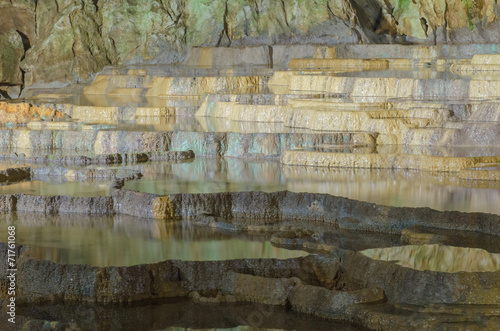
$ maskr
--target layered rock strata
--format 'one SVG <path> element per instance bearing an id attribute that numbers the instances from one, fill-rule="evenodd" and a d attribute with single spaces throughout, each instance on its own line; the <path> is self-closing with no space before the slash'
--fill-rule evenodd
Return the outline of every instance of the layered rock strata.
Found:
<path id="1" fill-rule="evenodd" d="M 231 2 L 219 0 L 208 3 L 198 0 L 157 1 L 153 2 L 142 0 L 124 5 L 118 1 L 97 2 L 86 0 L 73 0 L 62 3 L 55 1 L 13 1 L 3 0 L 0 4 L 0 18 L 3 23 L 0 32 L 1 57 L 0 84 L 3 98 L 17 97 L 23 87 L 43 83 L 64 84 L 89 80 L 106 65 L 140 62 L 159 63 L 181 63 L 211 65 L 222 62 L 226 65 L 238 65 L 243 61 L 254 64 L 285 63 L 292 49 L 296 57 L 313 56 L 315 51 L 280 47 L 272 52 L 267 51 L 268 46 L 303 44 L 333 45 L 338 44 L 408 42 L 438 44 L 443 43 L 496 43 L 500 41 L 497 24 L 497 2 L 492 0 L 478 1 L 444 0 L 436 2 L 428 0 L 416 2 L 409 1 L 323 0 L 311 4 L 306 1 L 293 1 L 278 3 L 266 0 L 257 2 L 245 1 Z M 232 46 L 223 54 L 190 49 L 198 46 Z M 237 47 L 258 45 L 261 50 L 242 56 L 232 54 Z"/>

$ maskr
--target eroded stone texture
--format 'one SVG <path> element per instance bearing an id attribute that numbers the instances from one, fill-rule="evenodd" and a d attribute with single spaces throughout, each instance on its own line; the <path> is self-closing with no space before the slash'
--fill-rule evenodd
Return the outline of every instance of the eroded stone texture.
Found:
<path id="1" fill-rule="evenodd" d="M 124 4 L 118 1 L 95 2 L 88 0 L 73 0 L 60 3 L 54 0 L 13 2 L 4 0 L 0 3 L 2 27 L 0 41 L 16 47 L 3 47 L 2 57 L 14 65 L 2 69 L 2 76 L 29 86 L 39 83 L 57 82 L 63 84 L 88 80 L 106 65 L 145 61 L 156 63 L 178 63 L 184 59 L 192 46 L 240 46 L 288 44 L 326 44 L 373 43 L 411 40 L 417 42 L 447 43 L 480 42 L 499 42 L 496 18 L 497 3 L 492 0 L 474 2 L 473 8 L 466 9 L 462 0 L 419 1 L 414 3 L 410 1 L 320 0 L 311 5 L 308 1 L 229 1 L 221 0 L 205 2 L 199 0 L 151 1 L 141 0 Z M 286 63 L 281 59 L 290 57 L 284 49 L 276 48 L 276 54 L 266 51 L 264 46 L 262 60 L 254 63 L 270 63 Z M 208 55 L 202 62 L 194 60 L 197 56 L 192 54 L 194 62 L 201 64 L 214 63 Z M 229 55 L 226 64 L 240 63 Z M 298 57 L 306 55 L 303 50 L 296 49 Z M 24 81 L 20 68 L 25 71 Z M 308 57 L 315 54 L 307 51 Z"/>
<path id="2" fill-rule="evenodd" d="M 91 78 L 91 74 L 99 71 L 104 65 L 141 60 L 167 63 L 178 62 L 184 58 L 190 46 L 217 46 L 312 42 L 323 43 L 356 42 L 360 39 L 355 32 L 355 14 L 349 2 L 344 0 L 322 0 L 314 6 L 309 6 L 306 2 L 278 3 L 267 1 L 256 3 L 246 1 L 232 2 L 222 1 L 204 2 L 196 0 L 156 1 L 152 2 L 143 0 L 124 4 L 120 2 L 96 2 L 88 0 L 73 0 L 60 4 L 55 1 L 45 1 L 23 6 L 14 5 L 7 1 L 2 1 L 2 22 L 12 15 L 21 15 L 32 28 L 24 33 L 32 38 L 26 57 L 21 66 L 26 72 L 26 85 L 55 81 L 64 82 L 77 82 Z M 15 56 L 16 65 L 13 70 L 19 71 L 20 56 Z M 5 27 L 6 32 L 15 31 L 14 26 Z M 335 36 L 327 31 L 336 30 Z"/>
<path id="3" fill-rule="evenodd" d="M 24 49 L 21 37 L 14 29 L 8 32 L 0 32 L 0 48 L 3 50 L 0 53 L 0 86 L 4 84 L 12 84 L 19 85 L 23 84 L 23 78 L 19 66 L 21 59 L 24 55 Z"/>
<path id="4" fill-rule="evenodd" d="M 23 212 L 39 212 L 46 215 L 53 215 L 61 213 L 70 213 L 110 215 L 119 214 L 161 219 L 189 219 L 232 231 L 250 230 L 260 226 L 276 225 L 285 220 L 292 219 L 296 220 L 321 222 L 340 229 L 400 234 L 403 229 L 415 226 L 424 226 L 452 230 L 472 231 L 496 235 L 500 232 L 500 221 L 498 215 L 479 213 L 442 212 L 426 208 L 389 207 L 323 194 L 297 193 L 285 191 L 272 193 L 256 192 L 245 192 L 202 194 L 176 194 L 161 196 L 154 194 L 135 192 L 123 189 L 124 179 L 118 179 L 113 186 L 110 197 L 35 196 L 20 194 L 2 196 L 5 202 L 1 205 L 3 213 L 10 213 L 15 210 Z M 204 216 L 211 216 L 207 221 Z"/>
<path id="5" fill-rule="evenodd" d="M 82 265 L 62 265 L 29 257 L 29 249 L 17 247 L 15 251 L 18 263 L 17 284 L 17 304 L 32 306 L 56 304 L 121 303 L 188 297 L 197 302 L 207 303 L 248 302 L 286 306 L 295 311 L 333 320 L 344 320 L 370 328 L 392 329 L 397 327 L 436 329 L 449 323 L 489 326 L 497 326 L 495 305 L 498 305 L 499 272 L 487 273 L 459 273 L 421 272 L 387 262 L 377 261 L 357 253 L 335 250 L 325 256 L 314 255 L 286 260 L 264 259 L 200 262 L 166 261 L 153 264 L 128 267 L 93 267 Z M 7 283 L 4 276 L 0 283 L 2 289 L 6 289 Z M 320 267 L 329 264 L 336 266 L 327 270 Z M 1 254 L 5 257 L 5 244 L 1 244 Z M 4 266 L 0 273 L 5 276 L 6 271 Z M 433 306 L 422 306 L 433 301 Z M 429 314 L 433 314 L 433 318 L 429 320 Z M 45 274 L 51 277 L 39 277 Z"/>
<path id="6" fill-rule="evenodd" d="M 387 297 L 388 302 L 398 302 L 417 305 L 428 305 L 432 303 L 441 304 L 489 304 L 496 305 L 500 303 L 498 295 L 500 290 L 500 272 L 458 272 L 454 273 L 444 272 L 421 271 L 410 268 L 406 268 L 391 262 L 374 260 L 360 253 L 346 256 L 344 273 L 341 280 L 347 287 L 351 286 L 355 288 L 378 287 L 383 289 Z M 413 284 L 410 288 L 407 284 Z"/>

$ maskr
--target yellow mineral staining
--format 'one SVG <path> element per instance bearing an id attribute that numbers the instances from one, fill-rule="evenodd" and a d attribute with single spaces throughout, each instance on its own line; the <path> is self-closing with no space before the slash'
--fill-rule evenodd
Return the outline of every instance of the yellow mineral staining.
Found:
<path id="1" fill-rule="evenodd" d="M 470 85 L 470 90 L 469 94 L 470 98 L 485 99 L 489 98 L 500 97 L 500 81 L 494 80 L 471 80 Z"/>
<path id="2" fill-rule="evenodd" d="M 146 76 L 147 74 L 146 70 L 142 69 L 132 69 L 128 70 L 128 75 L 131 76 Z"/>
<path id="3" fill-rule="evenodd" d="M 84 88 L 84 94 L 107 94 L 109 87 L 110 80 L 111 76 L 105 75 L 100 75 L 96 76 L 92 84 Z"/>
<path id="4" fill-rule="evenodd" d="M 450 157 L 434 156 L 419 154 L 385 154 L 371 153 L 367 154 L 361 153 L 343 153 L 327 151 L 312 151 L 298 149 L 286 151 L 282 154 L 281 163 L 285 165 L 298 165 L 324 167 L 334 167 L 365 168 L 372 169 L 376 168 L 393 169 L 412 169 L 428 171 L 445 171 L 456 172 L 466 168 L 470 168 L 479 163 L 491 163 L 500 162 L 500 156 L 482 157 Z"/>
<path id="5" fill-rule="evenodd" d="M 314 56 L 315 59 L 335 59 L 336 57 L 336 49 L 333 47 L 318 47 L 315 55 Z"/>
<path id="6" fill-rule="evenodd" d="M 151 78 L 148 76 L 139 75 L 136 73 L 140 73 L 140 70 L 136 71 L 132 71 L 135 75 L 122 75 L 118 74 L 106 75 L 100 75 L 96 76 L 92 84 L 84 88 L 83 92 L 86 95 L 94 95 L 129 96 L 137 96 L 143 94 L 143 87 Z"/>
<path id="7" fill-rule="evenodd" d="M 85 123 L 100 124 L 114 124 L 118 121 L 122 120 L 129 121 L 136 120 L 137 118 L 148 117 L 162 117 L 174 115 L 176 114 L 176 107 L 136 107 L 134 111 L 126 112 L 119 107 L 109 106 L 79 106 L 75 105 L 75 106 L 68 107 L 67 112 L 75 119 Z"/>
<path id="8" fill-rule="evenodd" d="M 131 75 L 101 75 L 97 76 L 92 84 L 84 88 L 84 95 L 100 95 L 104 94 L 112 96 L 119 96 L 126 95 L 131 96 L 162 97 L 189 95 L 199 96 L 205 93 L 216 93 L 225 90 L 233 90 L 261 85 L 261 76 L 232 76 L 229 71 L 227 76 L 207 77 L 174 77 Z"/>
<path id="9" fill-rule="evenodd" d="M 153 208 L 152 212 L 155 219 L 175 219 L 176 217 L 174 205 L 168 196 L 161 196 L 163 197 L 158 197 L 154 199 L 152 208 Z"/>
<path id="10" fill-rule="evenodd" d="M 217 102 L 210 106 L 212 107 L 206 106 L 199 110 L 196 116 L 209 116 L 217 118 L 226 118 L 235 121 L 258 122 L 283 122 L 286 117 L 288 108 L 287 106 L 267 105 L 249 105 L 232 102 Z"/>
<path id="11" fill-rule="evenodd" d="M 137 107 L 135 113 L 135 117 L 159 117 L 172 116 L 176 115 L 175 112 L 175 108 L 173 107 L 150 108 L 142 107 Z"/>
<path id="12" fill-rule="evenodd" d="M 118 96 L 118 97 L 123 95 L 126 96 L 139 96 L 142 94 L 143 90 L 142 88 L 116 88 L 109 92 L 108 95 L 113 96 Z"/>
<path id="13" fill-rule="evenodd" d="M 148 89 L 146 96 L 150 97 L 155 96 L 161 97 L 175 95 L 180 95 L 184 94 L 189 95 L 201 95 L 205 93 L 215 93 L 227 90 L 234 90 L 246 87 L 257 86 L 261 85 L 261 76 L 229 76 L 227 77 L 156 77 L 152 79 L 150 84 L 146 86 Z"/>
<path id="14" fill-rule="evenodd" d="M 431 36 L 439 28 L 444 27 L 448 29 L 469 28 L 474 28 L 473 21 L 477 19 L 481 21 L 493 22 L 497 17 L 494 10 L 495 6 L 495 0 L 466 1 L 472 3 L 474 8 L 473 13 L 467 12 L 464 0 L 444 0 L 440 1 L 430 0 L 410 1 L 388 0 L 390 1 L 376 0 L 379 6 L 381 6 L 382 18 L 379 29 L 382 31 L 387 31 L 393 34 L 396 30 L 398 34 L 420 39 L 424 40 Z"/>
<path id="15" fill-rule="evenodd" d="M 18 133 L 15 147 L 18 148 L 30 149 L 34 147 L 36 147 L 31 145 L 30 135 L 30 131 L 26 130 L 22 130 L 24 131 L 18 131 Z"/>
<path id="16" fill-rule="evenodd" d="M 119 119 L 118 116 L 119 111 L 118 111 L 117 107 L 107 107 L 85 106 L 75 106 L 71 109 L 70 113 L 72 117 L 79 120 L 83 122 L 96 123 L 104 123 L 102 124 L 111 123 L 115 123 Z"/>
<path id="17" fill-rule="evenodd" d="M 482 165 L 484 164 L 476 165 L 479 167 L 464 169 L 460 170 L 459 175 L 460 178 L 467 180 L 493 181 L 500 181 L 500 163 L 496 164 L 490 164 Z"/>
<path id="18" fill-rule="evenodd" d="M 283 86 L 289 86 L 291 79 L 294 75 L 294 71 L 290 70 L 291 71 L 276 71 L 273 75 L 269 81 L 269 84 L 272 88 L 274 85 Z"/>
<path id="19" fill-rule="evenodd" d="M 415 79 L 390 77 L 385 78 L 346 77 L 323 75 L 314 75 L 298 74 L 292 76 L 290 80 L 290 90 L 303 91 L 318 91 L 342 94 L 349 94 L 353 97 L 366 97 L 367 102 L 371 102 L 371 97 L 399 97 L 404 98 L 412 95 L 414 90 L 420 88 L 420 81 Z M 358 99 L 359 102 L 364 99 Z"/>
<path id="20" fill-rule="evenodd" d="M 69 178 L 71 179 L 76 177 L 76 170 L 71 169 L 67 171 L 64 175 L 64 177 Z"/>
<path id="21" fill-rule="evenodd" d="M 35 106 L 31 105 L 27 103 L 12 103 L 0 102 L 0 125 L 5 124 L 22 124 L 34 121 L 44 121 L 63 120 L 67 118 L 67 115 L 54 109 Z"/>
<path id="22" fill-rule="evenodd" d="M 392 103 L 372 103 L 350 102 L 345 102 L 341 99 L 330 98 L 326 98 L 304 99 L 299 98 L 297 99 L 290 99 L 288 102 L 289 105 L 294 108 L 304 107 L 311 108 L 318 108 L 325 109 L 329 108 L 337 110 L 349 110 L 382 109 L 387 109 L 392 107 Z"/>
<path id="23" fill-rule="evenodd" d="M 453 64 L 450 68 L 451 71 L 455 73 L 462 74 L 473 73 L 477 72 L 500 71 L 500 55 L 492 54 L 477 54 L 473 56 L 472 60 L 465 60 L 458 63 Z"/>
<path id="24" fill-rule="evenodd" d="M 494 272 L 500 270 L 500 254 L 492 253 L 482 249 L 474 248 L 457 247 L 435 244 L 431 245 L 412 245 L 399 247 L 379 248 L 364 250 L 361 253 L 373 259 L 388 261 L 392 261 L 401 266 L 414 269 L 453 273 L 460 272 Z"/>
<path id="25" fill-rule="evenodd" d="M 313 68 L 328 69 L 339 70 L 349 68 L 353 68 L 359 70 L 374 70 L 387 69 L 389 66 L 389 61 L 384 59 L 293 59 L 289 61 L 288 67 L 294 69 L 306 69 Z"/>
<path id="26" fill-rule="evenodd" d="M 499 66 L 498 69 L 500 69 L 500 55 L 492 54 L 477 54 L 475 55 L 474 55 L 471 61 L 471 64 L 476 65 L 495 65 Z"/>
<path id="27" fill-rule="evenodd" d="M 200 55 L 196 64 L 200 66 L 210 66 L 212 63 L 212 53 L 210 48 L 201 48 L 200 51 Z"/>
<path id="28" fill-rule="evenodd" d="M 116 131 L 110 132 L 112 131 L 98 131 L 96 139 L 94 143 L 94 154 L 112 154 L 118 152 L 118 147 L 117 140 L 118 132 Z"/>

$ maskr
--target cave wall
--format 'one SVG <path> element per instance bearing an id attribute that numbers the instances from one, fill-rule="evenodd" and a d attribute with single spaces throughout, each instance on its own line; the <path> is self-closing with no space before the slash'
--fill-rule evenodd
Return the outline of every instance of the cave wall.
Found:
<path id="1" fill-rule="evenodd" d="M 497 21 L 498 6 L 495 0 L 471 0 L 474 6 L 467 10 L 462 0 L 209 0 L 0 0 L 0 94 L 13 96 L 23 87 L 51 83 L 55 86 L 89 80 L 106 65 L 140 62 L 157 63 L 175 63 L 183 60 L 191 46 L 229 46 L 295 44 L 384 43 L 495 43 L 500 41 L 500 32 Z"/>

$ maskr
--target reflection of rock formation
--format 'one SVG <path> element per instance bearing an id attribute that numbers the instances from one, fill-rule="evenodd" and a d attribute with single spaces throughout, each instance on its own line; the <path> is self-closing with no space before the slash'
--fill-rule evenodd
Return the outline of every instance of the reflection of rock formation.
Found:
<path id="1" fill-rule="evenodd" d="M 414 245 L 398 247 L 369 249 L 361 252 L 371 258 L 379 260 L 392 261 L 402 266 L 420 270 L 426 270 L 442 272 L 491 272 L 500 270 L 500 254 L 490 253 L 482 249 L 447 246 L 437 244 L 433 245 Z"/>
<path id="2" fill-rule="evenodd" d="M 409 170 L 365 169 L 288 166 L 269 161 L 264 162 L 233 159 L 203 159 L 199 158 L 190 163 L 164 164 L 157 163 L 136 165 L 135 168 L 145 175 L 140 181 L 127 182 L 125 187 L 132 190 L 158 194 L 167 194 L 180 192 L 189 193 L 212 193 L 230 190 L 238 191 L 257 190 L 269 192 L 287 189 L 294 192 L 325 193 L 385 205 L 413 207 L 428 207 L 440 210 L 457 210 L 465 212 L 480 211 L 500 214 L 500 206 L 494 202 L 500 199 L 500 182 L 486 182 L 464 181 L 453 173 L 434 173 Z"/>
<path id="3" fill-rule="evenodd" d="M 16 243 L 30 247 L 30 256 L 66 264 L 88 264 L 98 266 L 127 266 L 145 263 L 154 263 L 169 259 L 175 259 L 195 261 L 236 259 L 241 258 L 289 258 L 306 255 L 304 252 L 292 251 L 272 246 L 268 241 L 243 237 L 239 238 L 216 232 L 207 227 L 197 227 L 185 222 L 178 223 L 159 220 L 143 220 L 139 222 L 135 218 L 125 217 L 97 217 L 89 218 L 76 215 L 57 217 L 42 217 L 32 214 L 20 214 L 18 218 L 9 218 L 17 227 Z"/>
<path id="4" fill-rule="evenodd" d="M 283 165 L 282 170 L 285 177 L 287 189 L 296 192 L 311 192 L 326 193 L 379 204 L 388 205 L 414 207 L 427 206 L 434 209 L 443 210 L 455 210 L 467 212 L 476 211 L 482 211 L 500 214 L 500 207 L 495 202 L 500 200 L 500 184 L 495 182 L 486 182 L 464 181 L 455 173 L 435 173 L 410 170 L 364 169 L 289 166 Z"/>

